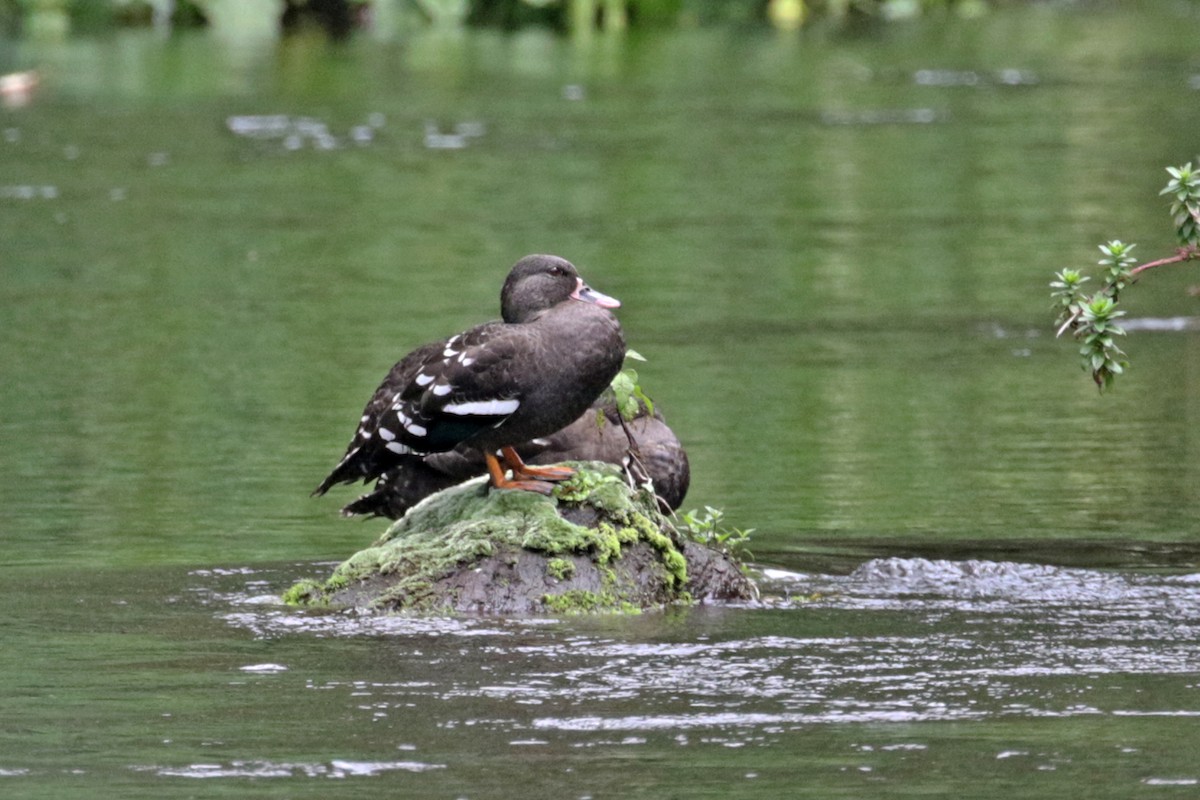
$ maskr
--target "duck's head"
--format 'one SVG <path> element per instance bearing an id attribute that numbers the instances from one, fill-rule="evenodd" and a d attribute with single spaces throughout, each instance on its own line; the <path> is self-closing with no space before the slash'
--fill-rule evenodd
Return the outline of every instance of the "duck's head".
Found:
<path id="1" fill-rule="evenodd" d="M 619 301 L 590 288 L 579 275 L 574 265 L 562 258 L 552 255 L 534 254 L 520 259 L 512 268 L 504 284 L 501 294 L 502 318 L 509 323 L 521 323 L 534 314 L 569 300 L 591 303 L 604 308 L 616 308 L 620 306 Z"/>

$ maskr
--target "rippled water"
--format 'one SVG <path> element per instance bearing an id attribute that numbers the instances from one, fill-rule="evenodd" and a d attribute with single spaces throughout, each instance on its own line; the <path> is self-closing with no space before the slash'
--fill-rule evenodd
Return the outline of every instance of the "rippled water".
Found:
<path id="1" fill-rule="evenodd" d="M 214 781 L 251 795 L 319 796 L 331 780 L 371 778 L 415 796 L 649 796 L 687 785 L 689 795 L 801 796 L 938 791 L 984 797 L 1011 783 L 1025 797 L 1086 790 L 1088 796 L 1122 798 L 1150 786 L 1194 786 L 1200 779 L 1190 747 L 1176 744 L 1200 716 L 1196 677 L 1200 672 L 1200 582 L 1196 575 L 1148 576 L 987 561 L 957 562 L 891 558 L 872 560 L 842 578 L 765 569 L 763 601 L 736 608 L 700 608 L 631 618 L 550 620 L 418 619 L 298 612 L 277 605 L 277 592 L 298 571 L 326 564 L 161 573 L 145 592 L 99 601 L 109 578 L 52 588 L 41 596 L 57 607 L 84 602 L 94 614 L 66 620 L 57 637 L 93 652 L 41 666 L 35 679 L 13 653 L 34 643 L 33 631 L 6 639 L 5 671 L 11 676 L 10 719 L 26 719 L 24 736 L 9 734 L 3 770 L 19 786 L 112 784 L 137 797 L 185 789 L 172 781 Z M 80 692 L 85 705 L 72 707 L 25 695 L 29 687 L 59 680 L 62 693 Z M 193 632 L 194 649 L 172 645 L 180 626 Z M 100 672 L 89 679 L 72 669 L 79 658 Z M 106 672 L 132 669 L 123 687 Z M 123 640 L 119 648 L 98 644 L 109 635 Z"/>
<path id="2" fill-rule="evenodd" d="M 578 44 L 541 32 L 477 32 L 332 47 L 312 36 L 247 48 L 195 34 L 165 39 L 137 32 L 44 46 L 14 42 L 0 67 L 41 69 L 44 82 L 27 107 L 0 111 L 0 529 L 4 543 L 0 664 L 0 796 L 314 797 L 367 792 L 418 797 L 1184 797 L 1198 786 L 1200 528 L 1196 309 L 1187 269 L 1152 276 L 1129 293 L 1131 370 L 1112 395 L 1098 396 L 1050 330 L 1046 283 L 1052 270 L 1093 261 L 1095 243 L 1117 236 L 1138 241 L 1147 258 L 1173 246 L 1160 197 L 1164 166 L 1195 155 L 1195 65 L 1164 43 L 1194 40 L 1198 19 L 1190 3 L 1033 5 L 970 20 L 808 30 L 797 40 L 746 30 L 655 32 Z M 391 361 L 417 343 L 494 315 L 499 276 L 517 256 L 542 249 L 569 255 L 596 286 L 623 299 L 622 325 L 646 361 L 641 377 L 687 446 L 695 475 L 689 506 L 723 506 L 730 524 L 753 529 L 763 601 L 614 618 L 423 620 L 298 612 L 278 605 L 279 592 L 372 541 L 381 526 L 337 519 L 341 498 L 306 497 L 343 448 L 363 401 Z"/>
<path id="3" fill-rule="evenodd" d="M 278 605 L 278 592 L 299 574 L 323 574 L 330 563 L 254 567 L 81 572 L 41 585 L 23 579 L 46 574 L 10 570 L 3 597 L 12 609 L 36 597 L 36 610 L 8 619 L 0 663 L 7 686 L 0 775 L 18 796 L 62 796 L 106 786 L 128 798 L 166 794 L 313 797 L 341 791 L 332 779 L 420 797 L 656 796 L 686 787 L 688 796 L 851 796 L 937 792 L 990 797 L 1004 788 L 1029 797 L 1084 791 L 1091 797 L 1127 797 L 1150 786 L 1188 787 L 1200 781 L 1189 739 L 1200 713 L 1200 579 L 1194 574 L 1161 576 L 1000 562 L 874 558 L 844 577 L 764 568 L 762 601 L 738 607 L 704 607 L 631 617 L 552 620 L 422 619 L 297 611 Z"/>

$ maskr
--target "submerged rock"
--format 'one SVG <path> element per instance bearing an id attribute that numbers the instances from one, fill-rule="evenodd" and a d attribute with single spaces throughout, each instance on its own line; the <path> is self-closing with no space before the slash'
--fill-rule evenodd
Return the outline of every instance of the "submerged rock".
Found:
<path id="1" fill-rule="evenodd" d="M 652 491 L 628 487 L 618 466 L 596 462 L 573 463 L 579 473 L 556 488 L 552 497 L 521 491 L 489 491 L 484 477 L 441 491 L 413 507 L 374 544 L 345 560 L 324 583 L 305 580 L 286 592 L 285 601 L 298 605 L 348 607 L 374 612 L 406 611 L 517 614 L 639 610 L 679 602 L 751 599 L 755 589 L 737 562 L 726 553 L 681 538 L 658 512 Z"/>

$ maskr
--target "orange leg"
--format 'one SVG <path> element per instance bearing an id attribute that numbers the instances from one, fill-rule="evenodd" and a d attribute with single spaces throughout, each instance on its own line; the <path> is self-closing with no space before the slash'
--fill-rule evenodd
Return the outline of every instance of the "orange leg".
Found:
<path id="1" fill-rule="evenodd" d="M 553 488 L 552 484 L 539 480 L 521 480 L 514 469 L 514 479 L 511 480 L 505 477 L 505 470 L 495 455 L 491 453 L 485 453 L 485 460 L 490 478 L 491 484 L 494 488 L 530 491 L 548 495 L 552 492 Z"/>
<path id="2" fill-rule="evenodd" d="M 531 478 L 544 481 L 560 481 L 567 480 L 575 474 L 575 470 L 568 467 L 559 466 L 537 467 L 525 464 L 513 447 L 506 447 L 501 449 L 502 456 L 513 473 L 514 478 Z"/>

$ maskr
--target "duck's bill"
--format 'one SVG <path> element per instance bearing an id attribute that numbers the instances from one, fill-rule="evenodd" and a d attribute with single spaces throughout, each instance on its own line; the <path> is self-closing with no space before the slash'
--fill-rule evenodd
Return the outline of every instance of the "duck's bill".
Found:
<path id="1" fill-rule="evenodd" d="M 621 304 L 617 299 L 594 290 L 581 280 L 579 280 L 577 288 L 571 295 L 572 298 L 585 302 L 592 303 L 604 308 L 618 308 Z"/>

